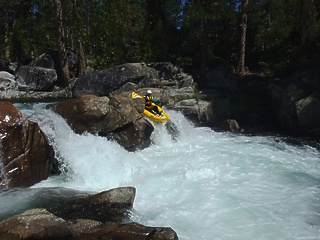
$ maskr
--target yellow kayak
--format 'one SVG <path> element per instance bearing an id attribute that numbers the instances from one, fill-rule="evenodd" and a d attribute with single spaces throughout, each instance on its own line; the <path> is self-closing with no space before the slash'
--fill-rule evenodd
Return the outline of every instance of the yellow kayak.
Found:
<path id="1" fill-rule="evenodd" d="M 149 111 L 145 109 L 144 108 L 143 115 L 144 115 L 150 119 L 157 122 L 167 121 L 171 119 L 170 118 L 164 110 L 159 106 L 153 103 L 152 102 L 152 106 L 157 106 L 158 110 L 158 112 L 161 112 L 161 114 L 159 115 L 155 113 Z M 132 99 L 139 98 L 144 98 L 138 94 L 134 92 L 132 92 Z"/>

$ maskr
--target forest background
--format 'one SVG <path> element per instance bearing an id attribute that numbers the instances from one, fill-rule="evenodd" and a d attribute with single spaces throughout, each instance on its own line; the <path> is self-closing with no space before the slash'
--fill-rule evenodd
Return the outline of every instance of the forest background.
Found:
<path id="1" fill-rule="evenodd" d="M 194 69 L 198 71 L 198 84 L 200 88 L 206 86 L 206 73 L 211 67 L 222 66 L 236 73 L 245 74 L 249 72 L 267 75 L 280 76 L 287 74 L 295 68 L 308 62 L 320 59 L 320 1 L 312 0 L 72 0 L 68 1 L 52 0 L 0 0 L 0 44 L 1 58 L 10 61 L 20 61 L 33 58 L 45 52 L 49 49 L 57 49 L 61 52 L 65 48 L 70 48 L 78 52 L 80 61 L 79 74 L 86 72 L 86 64 L 95 69 L 105 69 L 120 64 L 134 62 L 149 62 L 168 61 L 179 65 L 185 69 Z"/>

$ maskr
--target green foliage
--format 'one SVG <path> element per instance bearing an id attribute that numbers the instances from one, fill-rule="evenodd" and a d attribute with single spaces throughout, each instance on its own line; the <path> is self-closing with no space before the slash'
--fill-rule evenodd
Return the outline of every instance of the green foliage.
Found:
<path id="1" fill-rule="evenodd" d="M 239 50 L 241 15 L 241 0 L 212 0 L 209 11 L 204 8 L 203 1 L 195 0 L 72 0 L 62 1 L 66 46 L 78 50 L 78 44 L 81 40 L 86 57 L 94 68 L 103 69 L 127 62 L 171 61 L 189 68 L 199 68 L 201 61 L 200 51 L 203 40 L 203 24 L 205 18 L 209 23 L 207 59 L 207 67 L 223 66 L 231 70 L 236 66 Z M 252 71 L 259 71 L 267 74 L 282 73 L 303 62 L 320 59 L 320 5 L 319 1 L 311 0 L 250 0 L 250 4 L 247 10 L 248 14 L 248 26 L 246 44 L 246 66 Z M 56 48 L 56 37 L 53 2 L 49 0 L 0 0 L 0 37 L 0 49 L 2 58 L 9 43 L 10 49 L 10 61 L 24 59 L 39 55 L 50 48 Z M 5 30 L 8 23 L 8 30 L 9 42 L 4 42 Z M 315 10 L 319 13 L 315 19 Z"/>

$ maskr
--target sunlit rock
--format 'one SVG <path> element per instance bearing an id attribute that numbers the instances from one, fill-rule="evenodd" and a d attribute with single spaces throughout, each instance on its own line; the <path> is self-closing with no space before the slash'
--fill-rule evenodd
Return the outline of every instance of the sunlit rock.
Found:
<path id="1" fill-rule="evenodd" d="M 146 226 L 136 223 L 130 223 L 112 222 L 104 223 L 96 220 L 79 218 L 80 219 L 67 220 L 67 221 L 52 214 L 45 209 L 38 208 L 36 209 L 32 209 L 11 217 L 0 222 L 0 239 L 20 240 L 27 239 L 36 239 L 40 240 L 55 239 L 83 240 L 114 239 L 147 240 L 151 239 L 156 240 L 178 240 L 177 234 L 171 227 L 152 227 Z"/>
<path id="2" fill-rule="evenodd" d="M 44 133 L 42 132 L 37 123 L 30 121 L 23 117 L 19 110 L 12 104 L 8 102 L 0 102 L 0 137 L 1 153 L 0 155 L 4 173 L 1 174 L 3 179 L 0 179 L 0 186 L 5 187 L 11 187 L 30 186 L 48 177 L 50 165 L 53 158 L 52 149 L 48 143 Z"/>
<path id="3" fill-rule="evenodd" d="M 50 213 L 45 209 L 34 209 L 23 212 L 25 213 L 17 215 L 0 222 L 0 239 L 8 239 L 12 240 L 27 239 L 67 239 L 71 236 L 71 232 L 66 221 Z"/>
<path id="4" fill-rule="evenodd" d="M 14 75 L 13 75 L 9 73 L 4 71 L 0 71 L 0 90 L 5 90 L 13 88 L 16 86 L 15 78 Z"/>
<path id="5" fill-rule="evenodd" d="M 51 107 L 52 109 L 66 119 L 67 123 L 74 129 L 74 131 L 80 134 L 87 132 L 101 136 L 107 137 L 116 141 L 126 149 L 132 151 L 150 146 L 150 136 L 154 129 L 150 123 L 142 118 L 141 114 L 136 110 L 140 108 L 136 102 L 132 101 L 130 94 L 125 94 L 109 97 L 99 97 L 92 95 L 85 95 L 78 98 L 67 100 Z"/>

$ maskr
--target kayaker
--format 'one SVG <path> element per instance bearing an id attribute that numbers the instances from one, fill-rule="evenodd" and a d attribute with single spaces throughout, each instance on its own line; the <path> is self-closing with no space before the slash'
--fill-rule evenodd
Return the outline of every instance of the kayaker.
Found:
<path id="1" fill-rule="evenodd" d="M 152 96 L 152 92 L 151 90 L 147 90 L 147 92 L 145 96 L 144 95 L 145 103 L 145 109 L 152 113 L 157 115 L 161 115 L 162 111 L 160 113 L 157 106 L 153 104 L 152 103 L 158 104 L 157 103 L 159 102 L 153 97 Z"/>

